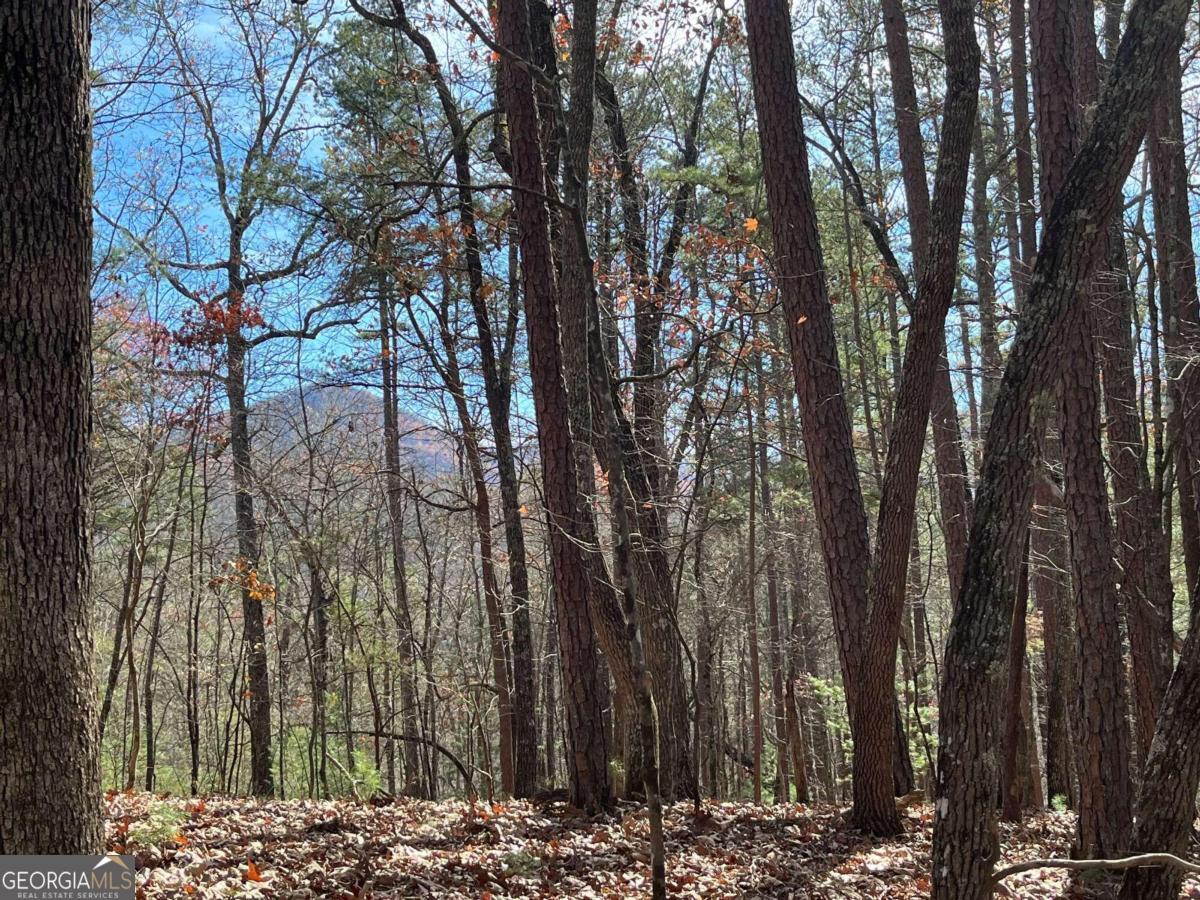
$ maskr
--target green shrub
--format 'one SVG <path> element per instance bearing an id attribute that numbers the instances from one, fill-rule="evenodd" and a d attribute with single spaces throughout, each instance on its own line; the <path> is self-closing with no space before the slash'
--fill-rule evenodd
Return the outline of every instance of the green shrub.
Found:
<path id="1" fill-rule="evenodd" d="M 180 826 L 189 819 L 187 813 L 177 805 L 167 802 L 155 802 L 150 805 L 147 818 L 130 827 L 128 834 L 129 842 L 145 846 L 156 846 L 177 840 L 180 835 Z"/>

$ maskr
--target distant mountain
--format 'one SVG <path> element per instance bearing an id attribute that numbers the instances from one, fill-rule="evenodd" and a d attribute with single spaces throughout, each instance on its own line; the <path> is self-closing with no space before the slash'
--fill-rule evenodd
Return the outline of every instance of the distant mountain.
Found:
<path id="1" fill-rule="evenodd" d="M 298 446 L 305 431 L 305 413 L 307 413 L 307 430 L 316 442 L 359 443 L 362 455 L 374 459 L 379 458 L 383 428 L 383 398 L 372 391 L 357 387 L 327 386 L 304 390 L 302 403 L 299 391 L 280 392 L 254 404 L 250 412 L 250 426 L 253 434 L 255 456 L 260 459 L 288 452 Z M 416 467 L 423 475 L 434 476 L 455 471 L 455 446 L 449 437 L 423 419 L 400 410 L 398 423 L 403 461 Z"/>

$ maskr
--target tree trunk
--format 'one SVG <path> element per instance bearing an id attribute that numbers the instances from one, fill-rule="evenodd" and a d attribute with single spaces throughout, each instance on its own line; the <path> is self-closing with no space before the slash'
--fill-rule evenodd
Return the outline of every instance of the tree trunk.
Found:
<path id="1" fill-rule="evenodd" d="M 533 641 L 529 610 L 529 585 L 517 474 L 510 427 L 511 392 L 508 369 L 511 350 L 497 354 L 491 319 L 486 300 L 482 260 L 482 248 L 477 226 L 468 136 L 457 103 L 445 79 L 433 43 L 409 21 L 403 0 L 392 1 L 402 31 L 418 48 L 430 69 L 436 91 L 454 141 L 451 151 L 457 184 L 459 220 L 463 230 L 464 257 L 468 278 L 468 290 L 478 337 L 479 360 L 494 443 L 508 558 L 509 586 L 512 597 L 512 665 L 513 797 L 530 797 L 536 789 L 538 762 L 534 700 Z"/>
<path id="2" fill-rule="evenodd" d="M 1200 450 L 1200 368 L 1193 362 L 1200 354 L 1200 316 L 1188 190 L 1188 168 L 1183 130 L 1179 60 L 1168 60 L 1168 68 L 1155 103 L 1149 144 L 1156 244 L 1158 251 L 1168 383 L 1171 411 L 1167 424 L 1168 441 L 1174 449 L 1175 480 L 1178 486 L 1180 530 L 1187 582 L 1193 605 L 1200 594 Z"/>
<path id="3" fill-rule="evenodd" d="M 1026 618 L 1029 589 L 1028 537 L 1026 535 L 1026 549 L 1022 556 L 1018 593 L 1013 606 L 1006 670 L 1006 684 L 1003 696 L 1003 713 L 1004 717 L 1000 785 L 1001 812 L 1005 821 L 1015 822 L 1020 820 L 1023 800 L 1023 779 L 1026 773 L 1019 767 L 1021 746 L 1030 725 L 1024 718 L 1023 689 L 1026 655 Z"/>
<path id="4" fill-rule="evenodd" d="M 89 3 L 73 0 L 9 6 L 0 17 L 0 79 L 5 85 L 0 109 L 0 257 L 0 421 L 0 509 L 0 712 L 0 854 L 93 854 L 102 850 L 95 712 L 87 503 L 90 489 L 91 381 L 91 190 L 89 86 Z"/>
<path id="5" fill-rule="evenodd" d="M 418 730 L 415 660 L 416 643 L 408 594 L 404 529 L 404 489 L 400 466 L 400 455 L 395 354 L 393 349 L 395 324 L 389 297 L 381 291 L 379 302 L 381 377 L 383 408 L 383 457 L 386 501 L 388 515 L 392 570 L 396 600 L 397 643 L 400 686 L 400 717 L 402 734 L 414 738 Z M 417 741 L 406 741 L 403 750 L 404 794 L 411 796 L 419 793 L 420 773 Z"/>
<path id="6" fill-rule="evenodd" d="M 1097 237 L 1106 229 L 1146 128 L 1150 106 L 1168 55 L 1178 52 L 1188 5 L 1187 0 L 1139 0 L 1131 10 L 1128 26 L 1091 129 L 1066 178 L 1048 218 L 1031 282 L 1030 315 L 1022 320 L 997 398 L 986 444 L 962 594 L 955 608 L 946 655 L 941 709 L 943 730 L 939 751 L 939 787 L 934 830 L 934 897 L 938 900 L 974 900 L 992 895 L 991 871 L 999 851 L 995 817 L 996 672 L 1001 671 L 1022 544 L 1021 536 L 1032 496 L 1030 460 L 1034 458 L 1033 400 L 1050 386 L 1063 337 L 1079 325 L 1078 285 L 1089 282 L 1097 257 Z"/>
<path id="7" fill-rule="evenodd" d="M 1108 458 L 1112 474 L 1116 545 L 1121 568 L 1120 587 L 1129 638 L 1139 759 L 1145 760 L 1153 734 L 1156 715 L 1171 674 L 1173 589 L 1166 540 L 1160 523 L 1160 505 L 1151 490 L 1139 412 L 1133 342 L 1130 333 L 1134 304 L 1120 220 L 1113 222 L 1105 236 L 1105 261 L 1092 286 L 1093 309 L 1103 377 Z M 1079 106 L 1087 110 L 1099 96 L 1099 67 L 1093 6 L 1088 2 L 1075 3 L 1076 14 Z"/>
<path id="8" fill-rule="evenodd" d="M 1143 770 L 1137 817 L 1130 849 L 1132 853 L 1167 852 L 1186 857 L 1195 817 L 1195 798 L 1200 782 L 1200 684 L 1200 630 L 1193 624 L 1183 645 L 1179 662 L 1165 697 L 1150 752 Z M 1177 868 L 1148 867 L 1128 870 L 1120 894 L 1122 900 L 1171 900 L 1179 896 L 1183 872 Z"/>
<path id="9" fill-rule="evenodd" d="M 770 210 L 776 278 L 783 301 L 796 390 L 801 412 L 817 524 L 819 529 L 842 671 L 848 701 L 853 708 L 866 603 L 869 553 L 866 516 L 855 459 L 849 414 L 836 351 L 836 342 L 816 221 L 796 76 L 790 17 L 786 0 L 753 0 L 746 5 L 747 30 L 768 206 Z"/>
<path id="10" fill-rule="evenodd" d="M 924 276 L 934 226 L 924 155 L 924 141 L 921 131 L 906 19 L 901 0 L 888 0 L 881 4 L 901 164 L 909 222 L 914 273 L 919 285 Z M 967 491 L 967 473 L 947 355 L 944 343 L 944 314 L 942 344 L 932 384 L 929 416 L 932 422 L 942 524 L 951 594 L 956 597 L 961 586 L 961 573 L 966 550 L 970 503 Z M 952 292 L 954 273 L 950 273 L 951 287 Z M 978 52 L 974 39 L 969 43 Z M 954 231 L 960 234 L 961 222 Z"/>
<path id="11" fill-rule="evenodd" d="M 747 643 L 748 688 L 750 699 L 753 802 L 758 805 L 762 803 L 763 758 L 764 740 L 761 701 L 762 687 L 758 627 L 757 590 L 757 487 L 756 483 L 757 455 L 752 408 L 748 388 L 745 393 L 747 417 L 749 480 L 748 538 L 746 546 L 745 595 L 745 608 Z"/>
<path id="12" fill-rule="evenodd" d="M 776 803 L 786 803 L 789 798 L 788 720 L 785 705 L 784 673 L 781 611 L 779 597 L 779 583 L 775 547 L 774 513 L 768 473 L 768 450 L 766 440 L 759 440 L 757 450 L 758 476 L 764 537 L 768 608 L 768 661 L 770 669 L 773 727 L 776 752 L 776 767 L 773 793 Z M 766 420 L 765 393 L 760 366 L 759 377 L 759 429 L 763 428 Z"/>
<path id="13" fill-rule="evenodd" d="M 1081 796 L 1075 850 L 1083 858 L 1120 856 L 1128 841 L 1131 818 L 1131 794 L 1126 692 L 1105 465 L 1101 448 L 1096 355 L 1091 307 L 1084 284 L 1076 315 L 1060 349 L 1062 362 L 1059 390 L 1059 414 L 1064 474 L 1064 503 L 1070 539 L 1072 582 L 1075 604 L 1079 675 L 1076 753 Z M 1089 41 L 1094 56 L 1094 34 L 1079 34 L 1077 0 L 1037 0 L 1033 6 L 1034 70 L 1043 212 L 1054 206 L 1078 147 L 1083 125 L 1077 102 L 1087 99 L 1083 61 Z"/>
<path id="14" fill-rule="evenodd" d="M 889 440 L 875 546 L 876 552 L 870 585 L 870 611 L 859 691 L 851 717 L 854 733 L 854 822 L 875 834 L 895 834 L 902 830 L 888 777 L 893 749 L 885 725 L 889 706 L 895 706 L 895 656 L 902 622 L 919 471 L 939 358 L 943 348 L 945 320 L 956 284 L 959 239 L 966 197 L 968 169 L 978 101 L 980 55 L 975 38 L 971 3 L 958 0 L 941 0 L 940 8 L 947 59 L 945 111 L 925 251 L 928 255 L 920 271 Z"/>
<path id="15" fill-rule="evenodd" d="M 611 83 L 598 71 L 596 87 L 605 115 L 613 146 L 624 223 L 623 236 L 635 306 L 633 363 L 634 389 L 632 422 L 627 422 L 622 408 L 617 410 L 619 426 L 630 434 L 622 442 L 635 501 L 637 533 L 633 557 L 639 581 L 643 631 L 658 713 L 660 768 L 664 797 L 673 798 L 691 795 L 693 778 L 685 686 L 678 635 L 673 620 L 675 613 L 667 546 L 662 470 L 665 458 L 662 415 L 665 404 L 661 379 L 650 378 L 661 366 L 661 332 L 664 296 L 681 236 L 687 205 L 687 191 L 675 195 L 671 225 L 663 248 L 660 269 L 651 280 L 641 192 L 619 102 Z M 696 164 L 698 121 L 706 89 L 711 50 L 701 77 L 690 125 L 684 140 L 682 167 Z"/>
<path id="16" fill-rule="evenodd" d="M 1180 370 L 1184 357 L 1195 353 L 1200 339 L 1191 226 L 1187 200 L 1187 171 L 1182 142 L 1180 67 L 1177 54 L 1168 59 L 1162 89 L 1156 99 L 1149 142 L 1155 207 L 1155 228 L 1161 268 L 1164 311 L 1170 309 L 1168 335 L 1170 388 L 1176 418 L 1170 429 L 1175 445 L 1183 544 L 1192 613 L 1188 633 L 1159 712 L 1155 733 L 1144 765 L 1131 852 L 1145 852 L 1147 848 L 1185 856 L 1195 816 L 1195 798 L 1200 780 L 1200 626 L 1196 612 L 1200 605 L 1200 586 L 1196 580 L 1196 507 L 1187 505 L 1196 498 L 1195 478 L 1200 457 L 1196 451 L 1195 403 L 1200 391 L 1193 361 L 1190 374 Z M 1122 900 L 1169 900 L 1179 895 L 1182 871 L 1172 868 L 1141 868 L 1127 871 L 1121 893 Z"/>
<path id="17" fill-rule="evenodd" d="M 444 363 L 433 362 L 440 368 L 458 416 L 463 450 L 474 493 L 472 508 L 480 557 L 481 577 L 487 614 L 493 677 L 495 684 L 499 717 L 499 746 L 502 789 L 507 796 L 515 796 L 515 772 L 510 655 L 503 614 L 503 602 L 498 583 L 494 557 L 490 500 L 476 426 L 467 404 L 466 393 L 459 367 L 456 343 L 450 327 L 447 304 L 443 303 L 439 317 L 440 336 L 446 355 Z M 448 280 L 449 272 L 442 276 Z"/>
<path id="18" fill-rule="evenodd" d="M 530 363 L 552 557 L 569 751 L 571 800 L 578 807 L 590 810 L 607 808 L 611 802 L 595 648 L 587 602 L 587 580 L 578 544 L 576 523 L 577 491 L 568 399 L 562 371 L 555 275 L 550 243 L 549 216 L 544 200 L 545 182 L 532 77 L 528 69 L 506 58 L 501 60 L 502 98 L 509 119 L 516 217 L 519 231 Z M 520 57 L 528 57 L 530 50 L 528 9 L 523 1 L 501 0 L 498 21 L 500 42 Z"/>
<path id="19" fill-rule="evenodd" d="M 246 359 L 249 345 L 239 329 L 229 331 L 226 342 L 227 366 L 225 385 L 229 409 L 230 445 L 233 457 L 234 501 L 238 551 L 236 573 L 241 583 L 243 631 L 247 671 L 247 692 L 249 696 L 249 723 L 251 750 L 250 790 L 256 796 L 272 796 L 274 792 L 272 749 L 270 689 L 266 636 L 262 604 L 249 587 L 249 576 L 257 569 L 259 557 L 259 537 L 252 496 L 251 446 L 246 395 Z M 231 296 L 240 298 L 244 291 L 240 274 L 240 249 L 235 244 L 231 249 L 230 276 Z"/>

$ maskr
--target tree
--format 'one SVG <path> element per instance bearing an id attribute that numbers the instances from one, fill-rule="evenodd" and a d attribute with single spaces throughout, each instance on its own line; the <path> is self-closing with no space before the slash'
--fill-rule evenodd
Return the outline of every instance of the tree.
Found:
<path id="1" fill-rule="evenodd" d="M 194 10 L 182 8 L 175 0 L 156 0 L 147 11 L 160 27 L 170 51 L 170 85 L 185 121 L 198 124 L 197 157 L 208 161 L 199 188 L 219 224 L 221 238 L 210 242 L 193 239 L 208 229 L 209 222 L 185 224 L 184 216 L 195 211 L 175 206 L 175 193 L 144 198 L 151 215 L 145 235 L 109 219 L 145 255 L 149 270 L 164 277 L 191 309 L 180 335 L 185 343 L 218 347 L 225 352 L 220 378 L 226 396 L 239 569 L 248 576 L 258 570 L 262 536 L 255 516 L 249 398 L 250 362 L 254 348 L 279 337 L 309 337 L 348 320 L 323 318 L 323 314 L 342 305 L 337 297 L 305 309 L 297 329 L 273 327 L 264 316 L 263 298 L 282 281 L 311 272 L 327 249 L 310 210 L 282 249 L 264 237 L 274 218 L 305 206 L 299 161 L 306 124 L 301 120 L 304 101 L 323 51 L 319 37 L 332 12 L 328 2 L 309 8 L 278 0 L 254 6 L 226 5 L 230 45 L 245 52 L 203 44 L 188 26 Z M 246 691 L 251 749 L 250 790 L 260 796 L 274 793 L 269 656 L 263 606 L 247 584 L 241 590 L 247 677 Z M 241 101 L 256 113 L 246 120 L 232 118 Z M 236 140 L 230 132 L 234 121 L 241 127 Z M 227 82 L 238 86 L 244 94 L 226 89 Z"/>
<path id="2" fill-rule="evenodd" d="M 997 736 L 996 694 L 1020 563 L 1022 525 L 1032 495 L 1033 401 L 1053 380 L 1060 339 L 1079 322 L 1078 285 L 1088 283 L 1097 261 L 1099 237 L 1105 233 L 1148 123 L 1150 104 L 1169 56 L 1178 51 L 1187 4 L 1178 0 L 1140 0 L 1133 7 L 1105 89 L 1088 132 L 1066 174 L 1049 215 L 1032 277 L 1027 316 L 1023 316 L 997 397 L 986 444 L 969 545 L 963 590 L 955 609 L 945 658 L 938 788 L 935 816 L 933 873 L 935 898 L 980 898 L 992 895 L 990 872 L 998 853 L 995 817 L 997 776 L 991 751 Z"/>
<path id="3" fill-rule="evenodd" d="M 534 721 L 533 654 L 529 607 L 529 580 L 510 422 L 511 391 L 510 378 L 512 343 L 511 339 L 497 352 L 493 325 L 486 301 L 483 273 L 483 249 L 476 221 L 476 203 L 467 132 L 458 105 L 444 75 L 435 48 L 427 36 L 412 23 L 403 0 L 393 0 L 394 22 L 422 53 L 453 139 L 451 154 L 453 160 L 468 282 L 468 293 L 475 320 L 485 393 L 495 447 L 508 557 L 509 582 L 512 599 L 512 703 L 514 774 L 513 792 L 515 797 L 530 797 L 535 787 L 537 764 L 536 730 Z"/>
<path id="4" fill-rule="evenodd" d="M 94 695 L 88 502 L 90 489 L 92 200 L 89 88 L 90 4 L 71 0 L 13 6 L 0 17 L 0 74 L 6 86 L 0 111 L 0 313 L 0 408 L 5 424 L 0 447 L 0 661 L 0 792 L 6 811 L 0 818 L 0 854 L 90 854 L 102 851 Z"/>
<path id="5" fill-rule="evenodd" d="M 1127 696 L 1120 638 L 1120 617 L 1112 552 L 1113 536 L 1100 435 L 1099 389 L 1092 305 L 1081 297 L 1079 314 L 1064 338 L 1058 395 L 1066 519 L 1070 536 L 1072 582 L 1075 605 L 1079 682 L 1076 747 L 1081 800 L 1077 830 L 1077 851 L 1084 856 L 1119 856 L 1128 840 L 1131 812 Z M 1075 1 L 1040 0 L 1032 7 L 1031 22 L 1034 50 L 1034 76 L 1043 213 L 1053 208 L 1084 130 L 1078 104 L 1092 92 L 1080 89 L 1088 66 L 1080 64 L 1086 46 L 1095 47 L 1094 29 L 1082 35 Z"/>
<path id="6" fill-rule="evenodd" d="M 1200 630 L 1196 611 L 1200 604 L 1200 585 L 1195 580 L 1195 525 L 1200 509 L 1187 507 L 1196 497 L 1194 478 L 1198 457 L 1195 443 L 1194 401 L 1197 391 L 1194 357 L 1200 335 L 1200 313 L 1197 309 L 1194 255 L 1190 251 L 1192 232 L 1186 201 L 1186 169 L 1182 155 L 1181 74 L 1177 55 L 1167 58 L 1161 93 L 1156 98 L 1149 138 L 1157 243 L 1165 274 L 1163 288 L 1175 322 L 1167 340 L 1177 368 L 1170 384 L 1176 406 L 1174 426 L 1184 551 L 1192 614 L 1178 662 L 1159 708 L 1155 731 L 1144 762 L 1130 852 L 1148 849 L 1184 854 L 1194 818 L 1194 797 L 1200 782 L 1200 734 L 1196 733 L 1200 715 L 1195 703 L 1200 695 Z M 1153 867 L 1128 871 L 1122 886 L 1122 899 L 1168 900 L 1179 895 L 1181 873 L 1177 870 Z M 1182 362 L 1191 354 L 1192 365 Z"/>
<path id="7" fill-rule="evenodd" d="M 543 161 L 533 77 L 526 61 L 530 54 L 529 13 L 525 3 L 506 0 L 499 4 L 499 44 L 514 56 L 501 55 L 501 99 L 508 116 L 514 204 L 521 249 L 521 264 L 532 379 L 553 568 L 558 635 L 567 713 L 571 801 L 583 809 L 603 809 L 611 803 L 594 639 L 587 601 L 587 582 L 578 540 L 575 461 L 568 400 L 561 361 L 556 274 L 553 263 Z"/>
<path id="8" fill-rule="evenodd" d="M 895 656 L 903 616 L 921 456 L 944 343 L 945 319 L 954 295 L 958 250 L 967 186 L 968 166 L 978 104 L 980 53 L 974 34 L 973 3 L 944 0 L 939 4 L 946 54 L 946 96 L 933 198 L 927 231 L 919 236 L 916 253 L 923 256 L 888 444 L 870 585 L 867 626 L 856 706 L 863 723 L 856 728 L 854 820 L 875 833 L 895 833 L 901 830 L 887 776 L 891 760 L 887 709 L 895 707 Z M 953 538 L 947 541 L 951 585 L 957 580 Z M 962 499 L 951 513 L 960 526 L 966 510 Z M 913 197 L 925 195 L 923 186 Z"/>
<path id="9" fill-rule="evenodd" d="M 812 200 L 799 97 L 794 88 L 794 62 L 785 4 L 749 4 L 747 20 L 764 168 L 780 288 L 782 292 L 825 552 L 855 743 L 854 818 L 860 826 L 879 834 L 897 833 L 901 827 L 891 791 L 895 656 L 903 612 L 918 473 L 938 357 L 944 338 L 944 320 L 953 295 L 953 274 L 966 190 L 967 170 L 978 95 L 978 55 L 968 3 L 945 2 L 940 7 L 948 53 L 947 117 L 943 132 L 928 249 L 930 258 L 921 273 L 885 467 L 876 556 L 869 582 L 861 571 L 871 558 L 866 539 L 866 516 L 841 387 Z"/>

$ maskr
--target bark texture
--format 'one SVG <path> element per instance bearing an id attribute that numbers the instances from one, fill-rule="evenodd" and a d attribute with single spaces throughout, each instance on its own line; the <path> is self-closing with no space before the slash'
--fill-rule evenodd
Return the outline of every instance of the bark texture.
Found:
<path id="1" fill-rule="evenodd" d="M 869 598 L 869 619 L 854 713 L 854 822 L 875 834 L 899 833 L 902 828 L 890 788 L 891 742 L 887 727 L 890 707 L 895 707 L 895 659 L 902 622 L 920 465 L 944 340 L 945 319 L 953 297 L 970 156 L 978 104 L 980 54 L 974 32 L 971 0 L 941 0 L 939 6 L 945 43 L 947 85 L 935 186 L 915 305 L 912 312 L 886 457 Z"/>
<path id="2" fill-rule="evenodd" d="M 993 412 L 974 515 L 962 593 L 954 613 L 946 655 L 941 710 L 944 731 L 939 748 L 939 780 L 934 822 L 934 898 L 968 900 L 992 896 L 991 870 L 999 852 L 995 822 L 997 717 L 994 701 L 1011 619 L 1024 523 L 1032 496 L 1033 400 L 1051 384 L 1063 338 L 1078 321 L 1077 287 L 1088 282 L 1094 269 L 1099 241 L 1116 208 L 1120 190 L 1139 148 L 1167 58 L 1179 51 L 1187 0 L 1140 0 L 1134 7 L 1091 128 L 1065 178 L 1047 222 L 1033 274 L 1027 315 L 1022 318 Z"/>
<path id="3" fill-rule="evenodd" d="M 795 385 L 800 408 L 812 488 L 843 677 L 849 700 L 859 667 L 860 640 L 865 620 L 869 550 L 866 516 L 854 453 L 850 421 L 837 354 L 837 345 L 814 209 L 787 0 L 752 0 L 746 4 L 747 33 L 777 279 L 783 303 Z"/>
<path id="4" fill-rule="evenodd" d="M 551 550 L 567 731 L 571 802 L 588 811 L 607 807 L 611 801 L 597 657 L 587 599 L 587 580 L 577 538 L 576 520 L 577 488 L 567 392 L 563 378 L 556 287 L 534 87 L 529 68 L 505 56 L 501 62 L 502 96 L 509 121 L 516 218 L 518 225 L 530 363 Z M 504 0 L 499 5 L 499 40 L 519 57 L 528 58 L 530 50 L 530 30 L 527 4 L 518 0 Z"/>
<path id="5" fill-rule="evenodd" d="M 7 4 L 0 14 L 0 248 L 0 466 L 0 685 L 0 854 L 93 854 L 102 850 L 92 650 L 89 538 L 87 528 L 91 424 L 91 125 L 88 95 L 90 6 L 82 0 L 49 0 L 41 4 Z"/>
<path id="6" fill-rule="evenodd" d="M 1079 688 L 1075 747 L 1080 796 L 1075 852 L 1084 857 L 1116 857 L 1127 845 L 1131 820 L 1130 743 L 1120 621 L 1105 464 L 1100 441 L 1101 425 L 1096 347 L 1088 279 L 1079 285 L 1078 313 L 1062 339 L 1059 390 L 1059 420 L 1076 626 Z M 1036 0 L 1031 9 L 1042 210 L 1050 210 L 1063 188 L 1069 166 L 1078 148 L 1084 124 L 1080 102 L 1096 92 L 1086 88 L 1088 63 L 1095 71 L 1095 29 L 1081 29 L 1080 19 L 1093 13 L 1082 9 L 1078 0 Z M 1110 224 L 1106 220 L 1096 267 L 1103 265 Z"/>

